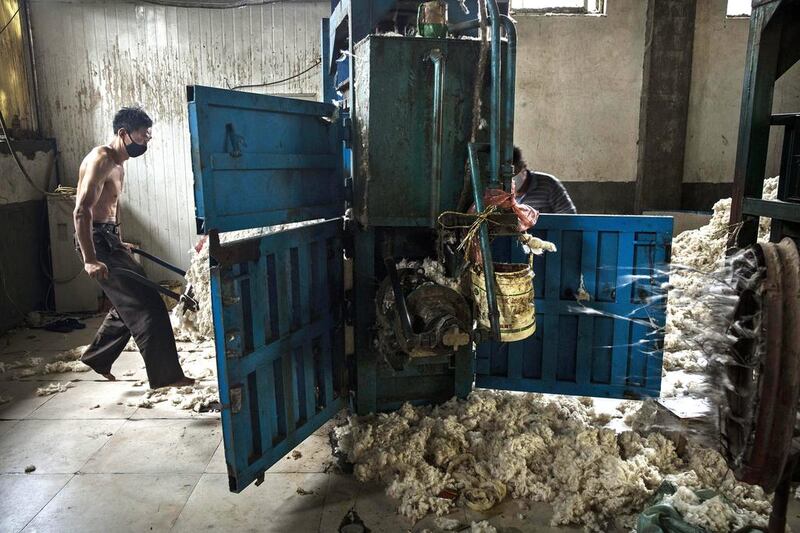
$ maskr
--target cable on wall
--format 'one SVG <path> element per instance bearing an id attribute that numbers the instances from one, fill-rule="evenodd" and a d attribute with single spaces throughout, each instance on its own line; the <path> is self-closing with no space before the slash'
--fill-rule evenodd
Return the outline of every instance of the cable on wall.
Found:
<path id="1" fill-rule="evenodd" d="M 229 89 L 234 90 L 245 88 L 265 87 L 279 84 L 284 83 L 291 80 L 299 77 L 305 74 L 321 64 L 322 60 L 320 59 L 310 66 L 304 70 L 298 73 L 283 79 L 271 82 L 252 84 L 240 85 L 232 87 L 229 87 Z"/>
<path id="2" fill-rule="evenodd" d="M 0 29 L 0 33 L 1 35 L 16 17 L 19 13 L 19 8 L 18 8 L 5 25 Z"/>
<path id="3" fill-rule="evenodd" d="M 211 9 L 232 9 L 251 6 L 255 6 L 284 3 L 292 0 L 247 0 L 227 1 L 223 0 L 217 1 L 202 1 L 158 0 L 138 0 L 141 3 L 167 7 L 192 8 Z"/>

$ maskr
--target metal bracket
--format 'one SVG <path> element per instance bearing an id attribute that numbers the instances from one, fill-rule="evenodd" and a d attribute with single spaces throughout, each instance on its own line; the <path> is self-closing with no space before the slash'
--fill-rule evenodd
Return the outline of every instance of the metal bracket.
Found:
<path id="1" fill-rule="evenodd" d="M 218 230 L 212 230 L 208 233 L 209 237 L 209 253 L 211 258 L 215 260 L 219 266 L 230 266 L 248 261 L 255 262 L 259 260 L 260 256 L 260 238 L 250 239 L 237 242 L 229 246 L 223 246 L 220 242 Z"/>
<path id="2" fill-rule="evenodd" d="M 229 392 L 231 413 L 236 414 L 241 411 L 242 403 L 242 386 L 241 385 L 234 387 L 230 388 Z"/>
<path id="3" fill-rule="evenodd" d="M 232 123 L 226 123 L 226 147 L 230 142 L 230 149 L 229 153 L 232 157 L 237 158 L 241 156 L 241 148 L 248 145 L 243 137 L 235 132 L 234 127 Z"/>
<path id="4" fill-rule="evenodd" d="M 348 116 L 343 119 L 342 124 L 343 132 L 342 130 L 342 135 L 344 142 L 346 148 L 352 148 L 353 130 L 352 123 L 352 119 Z"/>

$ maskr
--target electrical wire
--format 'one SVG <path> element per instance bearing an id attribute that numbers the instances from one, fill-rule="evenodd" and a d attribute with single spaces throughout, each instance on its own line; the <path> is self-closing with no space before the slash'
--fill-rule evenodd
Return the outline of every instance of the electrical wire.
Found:
<path id="1" fill-rule="evenodd" d="M 292 0 L 241 0 L 233 2 L 224 2 L 224 0 L 219 2 L 200 2 L 187 0 L 186 2 L 175 1 L 147 0 L 139 0 L 142 3 L 166 7 L 213 9 L 217 9 L 221 10 L 228 9 L 234 9 L 243 7 L 275 4 L 287 2 Z"/>
<path id="2" fill-rule="evenodd" d="M 0 262 L 0 286 L 1 284 L 6 298 L 13 307 L 22 318 L 25 314 L 17 303 L 12 297 L 8 289 L 6 282 L 6 277 L 4 271 L 2 267 L 2 262 Z"/>
<path id="3" fill-rule="evenodd" d="M 55 192 L 48 192 L 37 185 L 32 179 L 25 169 L 16 153 L 9 134 L 7 128 L 2 112 L 0 112 L 0 131 L 3 135 L 3 139 L 8 146 L 11 155 L 22 174 L 31 187 L 41 194 L 47 196 L 66 196 L 73 195 L 76 193 L 76 189 L 71 187 L 58 186 Z"/>
<path id="4" fill-rule="evenodd" d="M 4 25 L 2 29 L 0 29 L 0 34 L 2 34 L 15 18 L 18 15 L 19 11 L 19 7 L 11 17 L 8 22 Z"/>
<path id="5" fill-rule="evenodd" d="M 229 89 L 234 90 L 245 88 L 265 87 L 279 84 L 284 83 L 291 80 L 299 77 L 305 74 L 313 69 L 322 63 L 322 60 L 320 59 L 310 66 L 304 70 L 298 73 L 283 79 L 271 82 L 260 83 L 256 84 L 250 84 L 234 86 L 235 87 L 229 87 Z"/>

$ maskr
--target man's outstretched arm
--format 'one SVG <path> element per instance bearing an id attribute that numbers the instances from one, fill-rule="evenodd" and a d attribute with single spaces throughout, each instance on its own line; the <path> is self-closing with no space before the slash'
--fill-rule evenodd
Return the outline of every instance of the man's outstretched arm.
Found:
<path id="1" fill-rule="evenodd" d="M 108 277 L 108 267 L 97 259 L 92 237 L 92 209 L 99 199 L 106 178 L 111 169 L 110 161 L 102 159 L 89 162 L 84 176 L 78 188 L 76 206 L 74 213 L 74 220 L 77 237 L 84 260 L 84 268 L 90 277 L 104 279 Z"/>

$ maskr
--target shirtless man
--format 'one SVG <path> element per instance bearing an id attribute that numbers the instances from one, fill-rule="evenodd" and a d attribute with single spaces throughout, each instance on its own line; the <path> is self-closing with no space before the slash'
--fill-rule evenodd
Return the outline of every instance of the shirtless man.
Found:
<path id="1" fill-rule="evenodd" d="M 138 157 L 144 153 L 151 138 L 152 119 L 139 107 L 125 107 L 117 112 L 113 121 L 114 137 L 108 144 L 96 147 L 85 157 L 80 166 L 74 219 L 76 235 L 84 263 L 84 268 L 90 277 L 97 280 L 113 307 L 106 316 L 93 341 L 81 357 L 81 361 L 110 381 L 116 380 L 110 369 L 132 335 L 144 359 L 151 388 L 190 385 L 195 381 L 183 375 L 167 310 L 157 291 L 123 275 L 115 274 L 115 269 L 124 268 L 145 276 L 144 270 L 133 259 L 129 244 L 122 242 L 119 227 L 120 197 L 123 189 L 124 177 L 123 163 L 130 157 Z"/>

